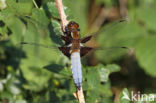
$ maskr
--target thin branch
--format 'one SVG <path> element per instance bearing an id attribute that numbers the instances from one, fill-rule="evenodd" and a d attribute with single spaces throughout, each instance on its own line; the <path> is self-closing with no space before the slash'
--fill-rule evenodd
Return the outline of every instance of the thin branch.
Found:
<path id="1" fill-rule="evenodd" d="M 63 5 L 62 0 L 55 0 L 58 11 L 60 19 L 61 19 L 61 27 L 64 33 L 65 29 L 65 26 L 68 24 L 69 20 L 68 22 L 66 18 L 68 17 L 65 15 L 65 14 Z"/>
<path id="2" fill-rule="evenodd" d="M 39 8 L 38 5 L 37 5 L 35 0 L 33 0 L 33 2 L 36 8 Z"/>
<path id="3" fill-rule="evenodd" d="M 83 90 L 81 86 L 80 91 L 78 88 L 76 92 L 78 99 L 79 103 L 85 103 L 84 95 L 83 94 Z"/>
<path id="4" fill-rule="evenodd" d="M 55 0 L 55 1 L 58 11 L 61 21 L 61 26 L 63 33 L 65 30 L 66 25 L 70 22 L 68 20 L 67 22 L 66 15 L 65 14 L 63 5 L 62 0 Z M 79 103 L 85 103 L 85 101 L 82 87 L 79 88 L 81 89 L 77 89 L 76 94 L 74 96 L 78 99 Z"/>
<path id="5" fill-rule="evenodd" d="M 127 4 L 127 0 L 119 0 L 120 6 L 120 11 L 122 18 L 127 18 L 128 16 Z"/>

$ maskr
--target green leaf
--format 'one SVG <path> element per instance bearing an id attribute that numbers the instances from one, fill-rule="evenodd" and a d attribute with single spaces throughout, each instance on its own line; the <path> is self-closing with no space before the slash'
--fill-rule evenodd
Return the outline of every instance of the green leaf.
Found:
<path id="1" fill-rule="evenodd" d="M 100 64 L 100 65 L 93 67 L 87 67 L 83 68 L 86 69 L 86 74 L 85 72 L 86 77 L 85 75 L 86 82 L 83 82 L 83 89 L 87 91 L 87 95 L 86 93 L 88 99 L 85 100 L 92 103 L 95 103 L 95 101 L 102 101 L 101 99 L 103 98 L 107 98 L 109 100 L 108 98 L 112 96 L 112 93 L 110 89 L 110 83 L 108 81 L 108 77 L 111 72 L 114 72 L 116 70 L 117 72 L 117 69 L 116 69 L 113 71 L 113 67 L 114 68 L 118 68 L 117 65 L 108 65 L 109 68 L 106 67 L 108 66 L 104 66 Z M 104 82 L 105 82 L 104 84 L 100 84 Z M 110 70 L 108 69 L 111 68 Z M 110 71 L 111 69 L 112 71 Z M 102 95 L 102 98 L 101 97 Z M 90 99 L 91 98 L 93 99 Z"/>
<path id="2" fill-rule="evenodd" d="M 120 93 L 120 98 L 119 102 L 122 103 L 130 103 L 130 95 L 127 89 L 128 88 L 124 88 L 121 94 Z"/>
<path id="3" fill-rule="evenodd" d="M 3 10 L 0 12 L 0 20 L 3 20 L 5 22 L 9 22 L 7 21 L 15 15 L 13 11 L 11 10 L 13 9 L 7 8 Z"/>
<path id="4" fill-rule="evenodd" d="M 87 21 L 88 23 L 87 19 L 88 13 L 87 15 L 88 10 L 87 12 L 88 8 L 88 1 L 87 0 L 83 1 L 85 0 L 75 0 L 77 1 L 73 0 L 68 1 L 70 0 L 63 0 L 63 4 L 68 7 L 67 14 L 68 12 L 67 16 L 73 16 L 71 20 L 75 21 L 75 22 L 79 23 L 80 27 L 81 33 L 82 36 L 86 34 L 83 33 L 86 33 L 87 29 Z M 70 11 L 71 12 L 68 11 L 69 9 Z"/>
<path id="5" fill-rule="evenodd" d="M 51 16 L 56 18 L 59 19 L 58 9 L 57 8 L 55 2 L 50 2 L 46 3 L 43 7 L 43 8 L 50 17 L 51 17 Z"/>
<path id="6" fill-rule="evenodd" d="M 116 64 L 108 64 L 106 67 L 110 72 L 111 73 L 115 72 L 119 72 L 121 68 Z"/>
<path id="7" fill-rule="evenodd" d="M 8 34 L 8 29 L 4 22 L 2 21 L 0 21 L 0 35 L 4 35 L 3 36 L 7 34 Z"/>
<path id="8" fill-rule="evenodd" d="M 65 76 L 69 78 L 72 74 L 71 71 L 71 69 L 67 68 L 64 67 L 64 66 L 57 64 L 50 64 L 50 65 L 43 67 L 46 69 L 54 73 L 57 73 L 59 75 Z"/>
<path id="9" fill-rule="evenodd" d="M 138 10 L 137 8 L 137 14 L 136 12 L 137 16 L 137 18 L 140 20 L 142 20 L 140 21 L 144 23 L 144 27 L 150 30 L 156 30 L 156 25 L 155 27 L 156 21 L 155 17 L 156 19 L 156 14 L 155 13 L 156 9 L 155 5 L 152 5 L 148 7 L 147 6 L 139 8 Z"/>
<path id="10" fill-rule="evenodd" d="M 24 29 L 25 25 L 24 24 L 20 19 L 16 17 L 11 17 L 13 18 L 6 21 L 8 22 L 5 22 L 8 27 L 10 28 L 12 35 L 9 36 L 9 37 L 14 44 L 16 44 L 20 42 L 22 37 L 23 32 L 24 34 Z"/>
<path id="11" fill-rule="evenodd" d="M 30 14 L 33 6 L 33 4 L 31 0 L 21 0 L 17 2 L 14 0 L 6 0 L 6 2 L 8 6 L 7 7 L 11 9 L 12 9 L 12 11 L 18 15 L 26 15 Z"/>
<path id="12" fill-rule="evenodd" d="M 156 51 L 156 46 L 154 45 L 156 42 L 156 36 L 154 35 L 150 36 L 149 37 L 147 36 L 143 38 L 142 38 L 138 41 L 138 45 L 137 43 L 135 50 L 136 50 L 136 56 L 138 61 L 140 65 L 146 72 L 147 73 L 152 76 L 155 77 L 156 77 L 155 66 L 156 68 L 156 62 L 155 64 L 156 58 L 156 54 L 155 49 Z"/>
<path id="13" fill-rule="evenodd" d="M 100 84 L 100 79 L 98 71 L 98 68 L 96 67 L 88 67 L 87 71 L 88 69 L 87 76 L 87 82 L 89 86 L 90 89 L 93 89 L 98 87 L 96 86 Z"/>
<path id="14" fill-rule="evenodd" d="M 107 82 L 109 78 L 109 76 L 112 72 L 116 72 L 120 71 L 120 67 L 118 65 L 114 64 L 110 64 L 106 66 L 104 66 L 98 69 L 100 76 L 101 83 L 102 82 Z"/>
<path id="15" fill-rule="evenodd" d="M 108 79 L 110 72 L 107 68 L 104 67 L 99 69 L 100 79 L 101 82 L 105 82 L 108 81 L 109 77 Z"/>
<path id="16" fill-rule="evenodd" d="M 37 28 L 37 29 L 41 30 L 39 29 L 43 30 L 45 27 L 46 29 L 49 23 L 49 20 L 45 13 L 43 9 L 36 9 L 36 8 L 32 10 L 32 15 L 30 19 L 35 25 Z"/>

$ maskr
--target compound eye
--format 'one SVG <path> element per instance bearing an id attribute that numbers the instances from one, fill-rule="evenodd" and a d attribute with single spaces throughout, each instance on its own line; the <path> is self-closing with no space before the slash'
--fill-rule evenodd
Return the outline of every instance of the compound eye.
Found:
<path id="1" fill-rule="evenodd" d="M 73 32 L 71 32 L 71 35 L 73 39 L 74 34 L 73 36 Z"/>
<path id="2" fill-rule="evenodd" d="M 79 25 L 76 23 L 74 23 L 74 28 L 77 29 L 79 28 Z"/>

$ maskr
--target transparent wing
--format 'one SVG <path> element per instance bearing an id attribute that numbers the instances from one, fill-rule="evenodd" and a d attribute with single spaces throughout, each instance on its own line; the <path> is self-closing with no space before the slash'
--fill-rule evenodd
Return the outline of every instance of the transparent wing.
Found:
<path id="1" fill-rule="evenodd" d="M 46 67 L 53 64 L 62 65 L 60 66 L 57 67 L 64 67 L 63 64 L 64 65 L 69 62 L 68 58 L 66 58 L 58 49 L 58 47 L 61 43 L 62 45 L 62 40 L 60 38 L 61 32 L 59 33 L 58 27 L 56 26 L 60 24 L 56 21 L 47 19 L 47 17 L 43 15 L 39 15 L 42 16 L 36 19 L 36 16 L 35 19 L 31 16 L 31 17 L 26 16 L 20 18 L 25 23 L 26 27 L 23 31 L 24 32 L 22 35 L 21 43 L 17 43 L 20 44 L 24 44 L 22 45 L 16 45 L 21 48 L 21 49 L 26 55 L 25 59 L 23 59 L 21 60 L 22 64 L 25 64 L 20 68 L 23 68 L 24 71 L 31 68 L 36 69 L 36 68 L 40 69 Z M 50 69 L 56 69 L 56 66 L 52 67 L 53 66 L 49 66 L 52 68 Z"/>
<path id="2" fill-rule="evenodd" d="M 96 49 L 95 56 L 96 58 L 102 62 L 110 62 L 114 60 L 117 60 L 117 58 L 122 57 L 128 53 L 130 49 L 134 47 L 135 42 L 137 42 L 144 33 L 143 34 L 142 30 L 137 23 L 133 22 L 121 21 L 123 22 L 118 21 L 113 23 L 112 23 L 105 26 L 101 28 L 98 32 L 94 33 L 93 34 L 93 40 L 89 40 L 91 41 L 87 43 L 87 47 L 88 46 L 98 47 L 100 49 Z M 132 30 L 134 31 L 131 31 Z"/>
<path id="3" fill-rule="evenodd" d="M 53 57 L 62 56 L 64 55 L 59 51 L 58 46 L 52 45 L 48 45 L 36 43 L 30 42 L 22 42 L 19 44 L 17 44 L 17 46 L 21 46 L 21 49 L 27 53 L 25 54 L 29 54 L 27 55 L 29 58 L 29 55 L 34 58 L 39 59 L 41 59 L 45 61 L 45 62 L 48 61 L 52 61 L 58 59 Z"/>

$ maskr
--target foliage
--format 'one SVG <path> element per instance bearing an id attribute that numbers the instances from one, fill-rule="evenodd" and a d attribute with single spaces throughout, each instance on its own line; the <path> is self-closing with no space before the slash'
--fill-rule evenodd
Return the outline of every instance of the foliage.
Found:
<path id="1" fill-rule="evenodd" d="M 54 0 L 0 0 L 0 103 L 73 103 L 77 102 L 73 94 L 76 90 L 73 82 L 69 59 L 58 51 L 57 47 L 63 44 L 63 41 L 59 40 L 62 33 L 60 26 L 58 12 Z M 113 84 L 111 75 L 118 73 L 126 77 L 129 76 L 134 78 L 133 70 L 140 71 L 137 76 L 151 78 L 146 81 L 141 81 L 138 83 L 143 82 L 151 84 L 153 83 L 152 87 L 143 88 L 145 92 L 154 90 L 156 85 L 155 80 L 156 74 L 155 70 L 156 64 L 156 46 L 154 45 L 156 41 L 156 22 L 155 18 L 156 2 L 153 0 L 145 1 L 147 0 L 132 0 L 128 2 L 128 18 L 126 22 L 116 23 L 117 21 L 112 23 L 109 16 L 105 19 L 108 19 L 100 25 L 101 30 L 91 42 L 90 45 L 95 44 L 101 46 L 105 50 L 98 50 L 82 60 L 83 64 L 83 87 L 86 103 L 93 103 L 97 102 L 102 103 L 111 103 L 115 100 L 111 99 L 115 94 L 112 90 Z M 119 3 L 114 0 L 94 0 L 97 2 L 92 2 L 88 0 L 63 0 L 65 7 L 64 8 L 69 20 L 76 21 L 80 26 L 82 37 L 87 36 L 88 33 L 97 29 L 92 25 L 94 20 L 98 15 L 93 11 L 88 12 L 91 5 L 96 5 L 100 8 L 104 4 L 105 9 L 109 9 L 119 7 Z M 42 47 L 35 45 L 19 45 L 22 41 L 33 43 L 38 43 L 51 46 L 52 49 Z M 120 46 L 125 46 L 130 49 L 123 50 L 115 47 L 122 47 Z M 101 62 L 96 66 L 92 66 L 94 65 L 93 61 Z M 120 83 L 116 83 L 115 85 L 120 88 Z M 127 103 L 119 98 L 121 103 Z M 125 82 L 128 89 L 129 83 Z M 95 12 L 99 8 L 94 8 Z M 33 3 L 36 1 L 37 6 Z M 91 17 L 94 13 L 96 16 Z M 114 47 L 110 49 L 106 47 Z M 115 25 L 111 26 L 110 25 L 115 23 Z M 136 87 L 132 87 L 138 89 L 137 85 Z M 107 22 L 111 22 L 108 25 Z M 128 59 L 132 57 L 132 60 Z M 127 73 L 128 70 L 131 73 Z"/>

